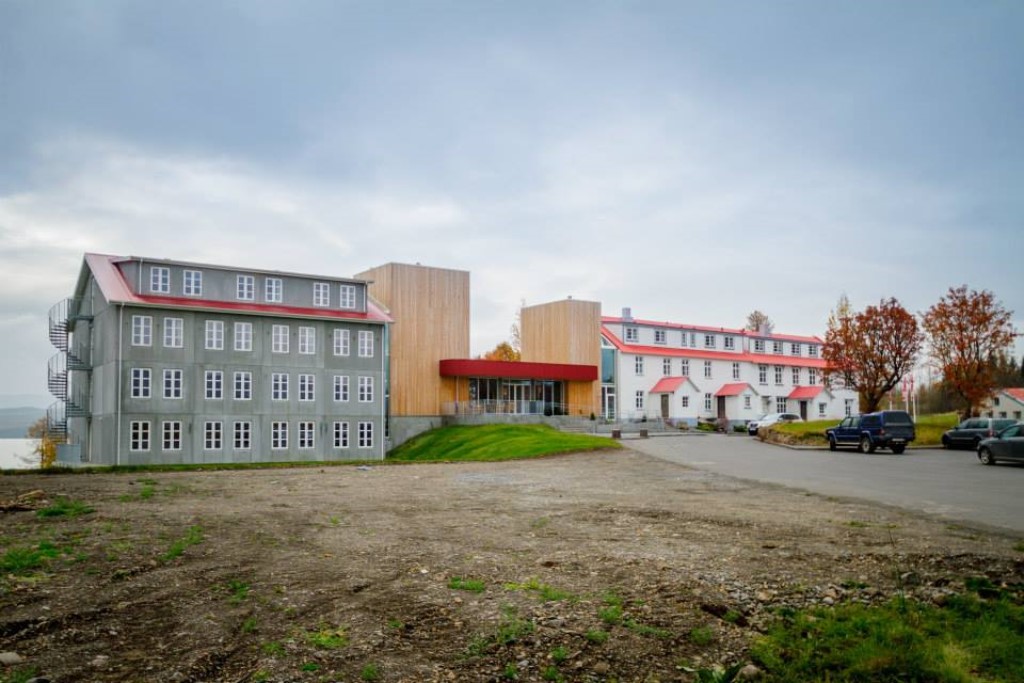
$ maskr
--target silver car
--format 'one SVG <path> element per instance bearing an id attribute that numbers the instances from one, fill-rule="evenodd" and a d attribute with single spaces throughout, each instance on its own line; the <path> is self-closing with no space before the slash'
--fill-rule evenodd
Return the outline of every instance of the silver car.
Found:
<path id="1" fill-rule="evenodd" d="M 999 461 L 1008 461 L 1024 462 L 1024 424 L 1018 423 L 1003 430 L 996 436 L 982 440 L 978 445 L 977 453 L 980 461 L 987 465 L 992 465 Z"/>

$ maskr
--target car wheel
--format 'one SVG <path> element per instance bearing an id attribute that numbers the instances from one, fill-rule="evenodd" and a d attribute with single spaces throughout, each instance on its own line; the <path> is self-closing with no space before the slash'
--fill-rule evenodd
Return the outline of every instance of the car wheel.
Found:
<path id="1" fill-rule="evenodd" d="M 992 455 L 988 448 L 982 448 L 978 453 L 978 457 L 981 462 L 986 465 L 995 465 L 995 460 Z"/>
<path id="2" fill-rule="evenodd" d="M 904 453 L 906 446 L 904 445 L 894 445 L 896 446 L 892 446 L 892 452 L 895 454 L 900 454 Z"/>
<path id="3" fill-rule="evenodd" d="M 833 436 L 829 436 L 829 450 L 832 451 L 836 451 L 837 449 L 837 445 L 834 437 Z"/>
<path id="4" fill-rule="evenodd" d="M 863 436 L 859 443 L 859 448 L 860 452 L 866 454 L 875 452 L 875 447 L 872 442 L 869 436 Z"/>
<path id="5" fill-rule="evenodd" d="M 951 449 L 953 447 L 952 446 L 948 438 L 949 437 L 943 436 L 942 439 L 942 444 L 943 448 L 947 449 Z"/>

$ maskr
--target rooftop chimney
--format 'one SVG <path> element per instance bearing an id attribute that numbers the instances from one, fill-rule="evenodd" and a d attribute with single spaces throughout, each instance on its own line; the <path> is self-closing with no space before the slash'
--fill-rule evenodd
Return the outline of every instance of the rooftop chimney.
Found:
<path id="1" fill-rule="evenodd" d="M 631 313 L 631 307 L 624 307 L 622 310 L 622 318 L 624 322 L 632 322 L 633 319 Z"/>

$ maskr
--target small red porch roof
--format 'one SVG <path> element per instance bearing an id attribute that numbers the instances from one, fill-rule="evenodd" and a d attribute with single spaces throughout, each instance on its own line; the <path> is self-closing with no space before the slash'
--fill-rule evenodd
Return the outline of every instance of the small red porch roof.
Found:
<path id="1" fill-rule="evenodd" d="M 816 397 L 824 390 L 824 386 L 796 386 L 787 397 L 789 399 L 812 399 Z"/>
<path id="2" fill-rule="evenodd" d="M 486 377 L 512 379 L 552 380 L 573 381 L 596 381 L 598 377 L 598 368 L 594 365 L 543 363 L 536 362 L 496 361 L 480 359 L 446 359 L 439 362 L 440 375 L 446 377 Z"/>
<path id="3" fill-rule="evenodd" d="M 745 390 L 751 386 L 747 383 L 730 383 L 722 386 L 715 395 L 719 397 L 727 397 L 740 395 Z"/>
<path id="4" fill-rule="evenodd" d="M 683 384 L 687 381 L 687 377 L 681 376 L 677 377 L 664 377 L 659 380 L 649 392 L 653 394 L 660 393 L 673 393 Z"/>

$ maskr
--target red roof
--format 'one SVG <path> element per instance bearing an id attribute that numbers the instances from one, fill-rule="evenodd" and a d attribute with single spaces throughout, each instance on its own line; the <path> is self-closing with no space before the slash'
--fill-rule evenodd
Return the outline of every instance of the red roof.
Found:
<path id="1" fill-rule="evenodd" d="M 1024 388 L 1005 388 L 1001 391 L 1019 402 L 1024 403 Z"/>
<path id="2" fill-rule="evenodd" d="M 650 393 L 674 393 L 681 385 L 687 381 L 687 377 L 679 376 L 681 377 L 664 377 L 660 379 L 650 391 Z"/>
<path id="3" fill-rule="evenodd" d="M 133 260 L 122 257 L 91 253 L 85 255 L 85 262 L 92 273 L 104 297 L 108 302 L 172 308 L 214 310 L 297 317 L 323 318 L 345 320 L 358 320 L 370 322 L 393 322 L 384 310 L 368 298 L 366 312 L 306 307 L 300 307 L 239 301 L 229 301 L 183 297 L 143 295 L 134 293 L 129 286 L 118 263 Z"/>
<path id="4" fill-rule="evenodd" d="M 758 332 L 740 328 L 731 328 L 695 325 L 637 319 L 626 320 L 620 317 L 608 316 L 602 316 L 602 323 L 632 325 L 638 325 L 699 332 L 722 333 L 746 337 L 772 340 L 822 344 L 823 340 L 816 336 L 811 336 L 784 334 L 762 334 Z"/>
<path id="5" fill-rule="evenodd" d="M 740 395 L 745 389 L 750 388 L 749 383 L 730 383 L 722 386 L 715 395 L 727 397 Z"/>
<path id="6" fill-rule="evenodd" d="M 816 397 L 824 390 L 824 386 L 796 386 L 787 397 L 789 399 L 812 399 Z"/>
<path id="7" fill-rule="evenodd" d="M 580 381 L 594 381 L 598 379 L 598 366 L 588 365 L 507 361 L 495 361 L 479 359 L 446 359 L 440 361 L 440 375 L 447 377 L 489 377 L 515 379 Z"/>
<path id="8" fill-rule="evenodd" d="M 746 352 L 709 351 L 700 349 L 642 345 L 624 343 L 606 327 L 602 327 L 602 334 L 621 352 L 642 355 L 653 355 L 665 357 L 680 357 L 711 360 L 742 361 L 760 364 L 807 367 L 812 368 L 825 368 L 825 361 L 820 358 L 766 354 L 758 354 Z"/>

